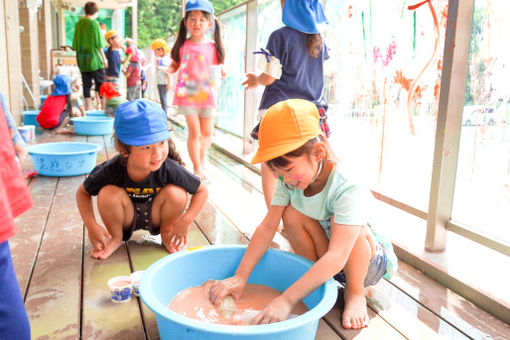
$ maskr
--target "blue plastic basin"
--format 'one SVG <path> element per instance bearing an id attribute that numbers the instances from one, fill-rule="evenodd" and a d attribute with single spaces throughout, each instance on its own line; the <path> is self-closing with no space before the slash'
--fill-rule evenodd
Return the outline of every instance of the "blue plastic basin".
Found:
<path id="1" fill-rule="evenodd" d="M 39 114 L 40 110 L 27 110 L 23 111 L 23 125 L 35 125 L 36 127 L 40 127 L 36 119 L 36 116 Z"/>
<path id="2" fill-rule="evenodd" d="M 293 339 L 314 339 L 320 318 L 326 314 L 336 302 L 338 291 L 338 283 L 331 279 L 302 300 L 310 310 L 304 314 L 282 322 L 265 325 L 238 326 L 232 325 L 211 324 L 183 316 L 168 309 L 169 303 L 179 291 L 192 286 L 198 286 L 208 279 L 223 279 L 233 275 L 246 249 L 244 245 L 217 245 L 191 251 L 184 251 L 169 255 L 152 264 L 142 275 L 139 289 L 142 300 L 155 314 L 160 337 L 164 339 L 222 340 L 229 339 Z M 267 285 L 282 292 L 296 281 L 312 266 L 312 262 L 297 255 L 279 250 L 269 249 L 253 271 L 248 281 L 250 283 Z"/>
<path id="3" fill-rule="evenodd" d="M 71 142 L 59 142 L 57 143 L 48 143 L 33 145 L 28 148 L 28 153 L 31 155 L 35 171 L 40 175 L 57 177 L 66 176 L 75 176 L 89 173 L 95 167 L 97 158 L 98 145 L 89 143 Z"/>
<path id="4" fill-rule="evenodd" d="M 110 117 L 100 116 L 87 116 L 83 117 L 70 118 L 75 128 L 75 132 L 80 135 L 108 135 L 112 134 L 113 130 L 113 126 L 114 118 Z"/>
<path id="5" fill-rule="evenodd" d="M 107 117 L 107 114 L 105 114 L 104 110 L 91 110 L 89 111 L 85 111 L 87 117 L 88 116 L 92 116 Z"/>

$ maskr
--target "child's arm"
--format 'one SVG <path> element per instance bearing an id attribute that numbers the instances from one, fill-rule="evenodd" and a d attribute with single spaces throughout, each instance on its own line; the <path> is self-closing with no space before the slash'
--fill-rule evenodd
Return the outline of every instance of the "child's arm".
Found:
<path id="1" fill-rule="evenodd" d="M 286 319 L 295 305 L 301 300 L 316 289 L 325 282 L 343 269 L 356 242 L 360 234 L 361 226 L 346 225 L 342 225 L 331 223 L 331 236 L 327 252 L 313 264 L 311 268 L 297 281 L 265 307 L 263 311 L 256 316 L 253 320 L 253 324 L 258 324 L 263 320 L 268 323 L 282 321 Z"/>
<path id="2" fill-rule="evenodd" d="M 241 84 L 246 87 L 247 90 L 255 88 L 259 85 L 268 86 L 272 85 L 275 81 L 277 79 L 273 77 L 264 73 L 259 74 L 258 76 L 253 73 L 247 73 L 246 75 L 247 79 Z"/>
<path id="3" fill-rule="evenodd" d="M 108 68 L 108 61 L 104 52 L 103 48 L 100 48 L 99 51 L 102 58 L 104 64 L 104 68 Z"/>
<path id="4" fill-rule="evenodd" d="M 208 195 L 208 189 L 202 182 L 198 188 L 196 192 L 192 196 L 188 208 L 181 218 L 184 222 L 188 224 L 188 225 L 192 223 L 195 218 L 201 210 L 205 203 L 207 199 Z"/>
<path id="5" fill-rule="evenodd" d="M 95 218 L 93 209 L 91 196 L 85 189 L 83 184 L 81 184 L 77 191 L 76 196 L 76 200 L 79 212 L 82 219 L 88 231 L 88 236 L 91 243 L 93 247 L 96 251 L 100 251 L 106 248 L 106 240 L 112 238 L 105 228 L 98 224 Z"/>
<path id="6" fill-rule="evenodd" d="M 257 264 L 269 247 L 277 230 L 282 216 L 286 206 L 277 206 L 271 205 L 268 212 L 263 220 L 256 229 L 249 243 L 246 251 L 237 270 L 233 276 L 222 281 L 212 286 L 209 292 L 209 297 L 212 303 L 219 305 L 224 297 L 231 294 L 237 302 L 241 295 L 251 273 Z"/>
<path id="7" fill-rule="evenodd" d="M 166 72 L 169 73 L 174 73 L 178 70 L 179 66 L 179 64 L 177 64 L 173 59 L 171 63 L 171 64 L 168 68 Z"/>

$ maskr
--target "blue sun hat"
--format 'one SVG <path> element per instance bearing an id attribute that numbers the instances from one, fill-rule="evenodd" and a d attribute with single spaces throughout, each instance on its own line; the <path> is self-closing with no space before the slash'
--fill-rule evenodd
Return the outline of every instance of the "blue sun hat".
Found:
<path id="1" fill-rule="evenodd" d="M 318 0 L 286 0 L 283 7 L 282 20 L 285 25 L 303 33 L 312 34 L 320 33 L 319 26 L 322 24 L 327 24 L 328 22 L 321 4 Z"/>
<path id="2" fill-rule="evenodd" d="M 186 3 L 185 8 L 185 12 L 197 10 L 203 11 L 211 14 L 214 15 L 214 11 L 213 6 L 210 1 L 206 0 L 188 0 Z"/>
<path id="3" fill-rule="evenodd" d="M 73 80 L 68 76 L 64 74 L 59 74 L 54 78 L 53 83 L 55 87 L 55 88 L 51 94 L 53 96 L 58 96 L 67 95 L 71 93 L 71 89 L 70 84 Z"/>
<path id="4" fill-rule="evenodd" d="M 170 134 L 166 115 L 160 106 L 153 102 L 143 99 L 139 99 L 124 103 L 118 106 L 114 113 L 114 126 L 115 134 L 122 143 L 132 146 L 142 146 L 152 144 L 166 140 L 170 138 Z"/>

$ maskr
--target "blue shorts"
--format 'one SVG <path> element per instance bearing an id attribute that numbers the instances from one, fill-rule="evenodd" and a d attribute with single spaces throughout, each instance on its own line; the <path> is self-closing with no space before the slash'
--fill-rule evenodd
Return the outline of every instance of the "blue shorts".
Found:
<path id="1" fill-rule="evenodd" d="M 387 261 L 386 250 L 382 246 L 378 244 L 376 249 L 376 253 L 375 255 L 369 264 L 368 270 L 364 282 L 364 287 L 375 285 L 383 276 L 386 272 Z M 339 273 L 332 277 L 343 285 L 345 285 L 346 281 L 345 275 L 343 271 Z"/>
<path id="2" fill-rule="evenodd" d="M 8 241 L 5 241 L 0 244 L 0 332 L 0 339 L 5 339 L 28 340 L 31 338 L 30 331 L 30 326 L 29 322 L 14 269 Z"/>

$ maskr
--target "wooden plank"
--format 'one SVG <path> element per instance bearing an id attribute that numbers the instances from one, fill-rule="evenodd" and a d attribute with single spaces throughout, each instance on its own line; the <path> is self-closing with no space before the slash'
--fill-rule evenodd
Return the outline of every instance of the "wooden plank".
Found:
<path id="1" fill-rule="evenodd" d="M 358 330 L 348 329 L 344 329 L 341 323 L 341 312 L 343 309 L 343 299 L 341 296 L 337 301 L 336 305 L 327 313 L 323 319 L 339 334 L 341 334 L 342 339 L 350 340 L 353 339 L 359 340 L 386 339 L 404 339 L 406 338 L 369 308 L 368 312 L 370 320 L 368 327 Z M 339 290 L 339 294 L 343 294 L 343 290 Z"/>
<path id="2" fill-rule="evenodd" d="M 374 286 L 368 288 L 368 293 L 367 300 L 370 307 L 381 317 L 389 323 L 406 337 L 412 339 L 441 339 L 445 338 L 452 339 L 470 339 L 468 337 L 436 315 L 383 279 Z"/>
<path id="3" fill-rule="evenodd" d="M 489 338 L 502 339 L 506 337 L 510 334 L 510 325 L 496 318 L 447 288 L 443 286 L 438 282 L 425 275 L 406 263 L 399 261 L 399 269 L 396 276 L 389 282 L 397 287 L 440 317 L 453 325 L 471 338 L 478 339 L 487 339 Z"/>
<path id="4" fill-rule="evenodd" d="M 137 299 L 133 298 L 126 303 L 117 304 L 112 302 L 107 284 L 108 280 L 113 277 L 123 275 L 130 275 L 131 269 L 125 245 L 123 245 L 106 260 L 98 260 L 90 257 L 91 247 L 90 241 L 85 242 L 84 258 L 83 281 L 83 308 L 82 339 L 143 339 L 145 336 L 141 317 Z"/>
<path id="5" fill-rule="evenodd" d="M 75 192 L 79 184 L 83 181 L 83 176 L 59 178 L 55 197 L 30 283 L 25 304 L 31 324 L 33 338 L 44 337 L 53 339 L 80 338 L 81 265 L 82 261 L 82 242 L 83 236 L 82 222 L 74 203 Z"/>
<path id="6" fill-rule="evenodd" d="M 248 242 L 247 238 L 229 221 L 208 201 L 207 201 L 202 210 L 195 220 L 204 234 L 212 244 L 247 244 Z"/>
<path id="7" fill-rule="evenodd" d="M 35 177 L 29 186 L 34 206 L 16 219 L 18 230 L 17 234 L 9 240 L 13 262 L 20 288 L 24 297 L 28 287 L 29 281 L 36 259 L 50 210 L 53 200 L 57 184 L 57 178 L 45 177 Z"/>

